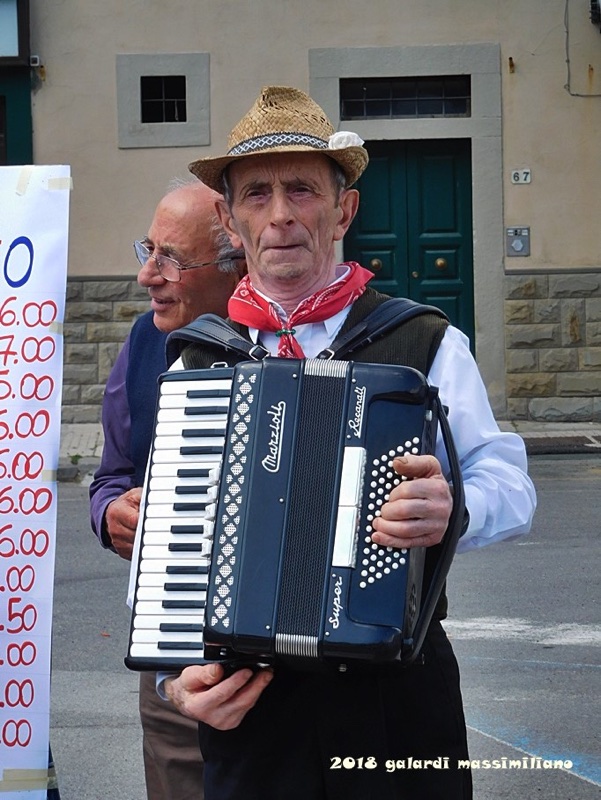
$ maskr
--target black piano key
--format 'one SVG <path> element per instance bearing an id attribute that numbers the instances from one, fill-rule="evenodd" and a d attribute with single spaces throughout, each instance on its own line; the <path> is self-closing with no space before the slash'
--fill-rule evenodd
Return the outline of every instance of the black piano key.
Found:
<path id="1" fill-rule="evenodd" d="M 184 412 L 190 415 L 200 415 L 221 414 L 225 414 L 228 410 L 227 406 L 223 405 L 219 405 L 217 406 L 213 406 L 185 407 Z"/>
<path id="2" fill-rule="evenodd" d="M 190 399 L 194 399 L 210 397 L 229 397 L 232 392 L 228 389 L 214 389 L 207 388 L 205 389 L 200 389 L 188 390 L 185 395 Z"/>
<path id="3" fill-rule="evenodd" d="M 203 625 L 200 623 L 160 623 L 159 628 L 160 632 L 203 632 Z"/>
<path id="4" fill-rule="evenodd" d="M 222 446 L 210 445 L 205 446 L 184 446 L 180 447 L 180 455 L 220 455 L 223 449 Z"/>
<path id="5" fill-rule="evenodd" d="M 204 600 L 177 600 L 162 600 L 162 607 L 165 609 L 176 609 L 180 610 L 193 609 L 204 609 L 206 604 Z"/>
<path id="6" fill-rule="evenodd" d="M 208 478 L 210 473 L 210 468 L 194 468 L 186 469 L 182 468 L 177 470 L 177 477 L 182 478 Z"/>
<path id="7" fill-rule="evenodd" d="M 196 524 L 191 524 L 189 525 L 175 525 L 171 526 L 170 531 L 173 534 L 202 534 L 204 531 L 204 526 Z"/>
<path id="8" fill-rule="evenodd" d="M 200 575 L 209 573 L 209 565 L 202 565 L 190 564 L 190 566 L 184 565 L 167 565 L 166 570 L 166 574 L 189 574 Z"/>
<path id="9" fill-rule="evenodd" d="M 188 543 L 168 543 L 168 551 L 173 552 L 202 552 L 202 544 Z"/>
<path id="10" fill-rule="evenodd" d="M 179 494 L 183 495 L 188 494 L 206 494 L 206 485 L 186 485 L 182 486 L 175 486 L 175 494 Z"/>
<path id="11" fill-rule="evenodd" d="M 191 428 L 183 428 L 181 434 L 183 438 L 217 438 L 223 439 L 224 437 L 225 429 Z"/>
<path id="12" fill-rule="evenodd" d="M 206 591 L 206 584 L 200 583 L 165 583 L 163 587 L 164 591 L 168 592 L 191 591 L 189 592 L 197 591 L 202 592 Z"/>
<path id="13" fill-rule="evenodd" d="M 204 511 L 209 503 L 207 502 L 203 502 L 195 503 L 192 502 L 188 503 L 173 503 L 173 509 L 175 512 L 196 511 Z"/>
<path id="14" fill-rule="evenodd" d="M 156 644 L 159 650 L 198 650 L 203 648 L 198 642 L 164 642 L 160 641 Z"/>

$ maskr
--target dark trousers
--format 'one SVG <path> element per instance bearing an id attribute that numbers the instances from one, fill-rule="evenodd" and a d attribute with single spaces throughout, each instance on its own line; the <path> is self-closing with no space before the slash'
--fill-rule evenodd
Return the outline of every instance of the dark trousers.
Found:
<path id="1" fill-rule="evenodd" d="M 370 672 L 351 670 L 341 675 L 300 672 L 277 666 L 274 679 L 237 729 L 219 732 L 201 723 L 199 736 L 205 761 L 205 800 L 370 800 L 470 800 L 472 793 L 470 770 L 458 767 L 458 761 L 468 759 L 465 727 L 456 658 L 439 622 L 432 623 L 423 649 L 424 663 L 404 668 L 388 668 Z"/>

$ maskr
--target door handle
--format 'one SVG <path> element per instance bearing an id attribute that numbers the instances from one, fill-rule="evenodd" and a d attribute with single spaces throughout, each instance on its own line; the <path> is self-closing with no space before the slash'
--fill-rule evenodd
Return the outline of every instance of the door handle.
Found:
<path id="1" fill-rule="evenodd" d="M 415 271 L 414 270 L 411 274 L 412 277 L 414 278 L 418 278 L 419 276 L 419 272 Z"/>
<path id="2" fill-rule="evenodd" d="M 373 258 L 370 262 L 370 268 L 375 272 L 381 270 L 383 265 L 381 260 L 377 258 Z"/>
<path id="3" fill-rule="evenodd" d="M 435 265 L 436 269 L 441 270 L 441 271 L 446 269 L 448 265 L 446 259 L 442 258 L 437 258 L 435 261 Z"/>

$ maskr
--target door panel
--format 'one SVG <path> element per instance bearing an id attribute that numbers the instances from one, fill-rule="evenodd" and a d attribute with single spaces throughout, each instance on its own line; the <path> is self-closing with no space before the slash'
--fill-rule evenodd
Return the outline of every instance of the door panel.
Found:
<path id="1" fill-rule="evenodd" d="M 434 140 L 409 142 L 367 142 L 366 146 L 370 154 L 370 164 L 358 184 L 361 200 L 358 214 L 345 239 L 345 259 L 358 261 L 375 272 L 372 287 L 394 296 L 406 296 L 421 302 L 438 306 L 469 336 L 473 347 L 473 288 L 470 142 L 465 140 Z"/>

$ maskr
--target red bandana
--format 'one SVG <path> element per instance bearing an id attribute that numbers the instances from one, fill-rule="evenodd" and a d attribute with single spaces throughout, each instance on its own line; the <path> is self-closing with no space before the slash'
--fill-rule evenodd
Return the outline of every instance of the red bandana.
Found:
<path id="1" fill-rule="evenodd" d="M 354 262 L 344 264 L 350 268 L 346 275 L 341 279 L 301 301 L 284 324 L 273 305 L 255 291 L 247 274 L 238 284 L 228 303 L 228 314 L 231 319 L 258 330 L 275 332 L 279 339 L 277 356 L 281 357 L 296 358 L 303 358 L 304 354 L 294 335 L 294 325 L 325 321 L 353 303 L 365 290 L 366 284 L 373 277 L 373 273 Z"/>

